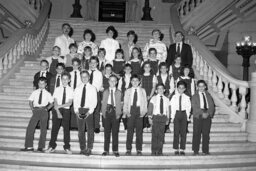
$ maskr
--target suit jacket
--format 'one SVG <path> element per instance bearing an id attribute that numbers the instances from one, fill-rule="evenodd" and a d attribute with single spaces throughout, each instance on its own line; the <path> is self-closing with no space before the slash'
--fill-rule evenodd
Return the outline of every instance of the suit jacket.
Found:
<path id="1" fill-rule="evenodd" d="M 199 118 L 199 116 L 203 114 L 203 110 L 200 107 L 200 99 L 198 91 L 192 96 L 191 104 L 192 102 L 192 109 L 193 117 L 195 118 Z M 210 94 L 206 91 L 205 94 L 206 94 L 206 98 L 208 103 L 208 109 L 207 113 L 209 114 L 211 118 L 214 116 L 215 110 L 215 105 L 213 100 Z"/>
<path id="2" fill-rule="evenodd" d="M 140 87 L 138 87 L 137 90 L 139 89 L 138 94 L 139 97 L 140 95 L 140 116 L 143 117 L 147 112 L 147 98 L 145 89 L 144 89 Z M 132 105 L 131 103 L 131 99 L 130 101 L 132 94 L 131 96 L 132 92 L 132 88 L 130 88 L 125 91 L 124 99 L 123 114 L 128 117 L 130 117 L 131 116 L 130 111 Z"/>
<path id="3" fill-rule="evenodd" d="M 191 45 L 189 45 L 185 43 L 182 44 L 181 53 L 181 62 L 182 60 L 181 65 L 183 66 L 187 64 L 190 66 L 192 66 L 193 59 L 192 50 L 190 46 Z M 166 58 L 166 62 L 169 67 L 173 62 L 175 58 L 177 53 L 176 50 L 176 43 L 169 45 L 167 60 Z"/>
<path id="4" fill-rule="evenodd" d="M 40 71 L 38 72 L 34 75 L 33 85 L 36 89 L 40 88 L 38 86 L 38 81 L 40 77 Z M 52 75 L 51 73 L 47 71 L 46 73 L 47 85 L 46 90 L 49 91 L 50 91 L 50 83 Z"/>
<path id="5" fill-rule="evenodd" d="M 121 116 L 122 112 L 121 110 L 122 106 L 121 102 L 122 94 L 120 90 L 116 89 L 114 96 L 115 100 L 116 112 L 116 116 L 119 117 Z M 102 110 L 102 114 L 105 118 L 108 103 L 109 93 L 110 95 L 109 89 L 106 89 L 103 93 L 102 103 L 101 112 Z"/>
<path id="6" fill-rule="evenodd" d="M 50 89 L 50 93 L 53 95 L 55 89 L 56 79 L 57 75 L 55 75 L 51 77 L 49 89 Z"/>

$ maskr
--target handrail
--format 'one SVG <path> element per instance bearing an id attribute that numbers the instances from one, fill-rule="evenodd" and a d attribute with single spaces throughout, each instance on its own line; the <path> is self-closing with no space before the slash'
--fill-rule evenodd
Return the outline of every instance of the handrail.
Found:
<path id="1" fill-rule="evenodd" d="M 249 85 L 247 81 L 239 80 L 233 77 L 231 73 L 220 63 L 213 53 L 209 51 L 207 47 L 201 42 L 199 38 L 194 35 L 188 35 L 184 30 L 182 26 L 177 12 L 178 4 L 171 7 L 171 35 L 174 36 L 174 32 L 179 30 L 183 32 L 185 35 L 188 43 L 191 45 L 193 54 L 193 67 L 195 71 L 197 78 L 202 79 L 208 82 L 209 88 L 211 88 L 212 93 L 214 97 L 214 100 L 218 102 L 218 105 L 222 107 L 222 110 L 225 110 L 231 117 L 230 121 L 235 122 L 245 123 L 245 120 L 247 117 L 246 109 L 247 105 L 245 98 Z M 237 91 L 238 91 L 241 98 L 237 97 Z M 238 99 L 242 99 L 241 100 L 238 105 Z"/>
<path id="2" fill-rule="evenodd" d="M 25 54 L 35 54 L 41 44 L 43 39 L 44 39 L 49 26 L 48 17 L 49 11 L 51 7 L 51 3 L 50 0 L 44 0 L 44 3 L 39 16 L 34 24 L 29 28 L 24 28 L 20 29 L 16 32 L 0 47 L 0 78 L 1 78 L 3 74 L 7 73 L 8 69 L 12 68 L 12 65 L 16 63 L 18 59 Z"/>

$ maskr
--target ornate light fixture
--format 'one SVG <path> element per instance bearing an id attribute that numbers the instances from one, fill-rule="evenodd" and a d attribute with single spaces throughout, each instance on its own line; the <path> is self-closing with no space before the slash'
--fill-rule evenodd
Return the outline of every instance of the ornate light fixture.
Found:
<path id="1" fill-rule="evenodd" d="M 244 39 L 241 41 L 236 43 L 236 50 L 237 54 L 242 56 L 243 58 L 243 64 L 242 62 L 243 70 L 243 80 L 248 81 L 249 75 L 250 59 L 251 56 L 256 54 L 256 42 L 252 42 L 251 37 L 247 35 L 248 36 L 244 36 Z"/>

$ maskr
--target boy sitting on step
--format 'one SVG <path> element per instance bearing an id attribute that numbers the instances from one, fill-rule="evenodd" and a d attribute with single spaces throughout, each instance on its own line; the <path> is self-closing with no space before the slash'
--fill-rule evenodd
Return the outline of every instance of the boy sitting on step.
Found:
<path id="1" fill-rule="evenodd" d="M 43 152 L 45 145 L 47 130 L 47 123 L 49 114 L 48 113 L 49 109 L 51 109 L 53 105 L 53 99 L 50 93 L 45 89 L 47 85 L 47 79 L 44 77 L 40 77 L 38 81 L 38 83 L 39 89 L 33 91 L 30 97 L 29 98 L 29 102 L 30 110 L 31 108 L 33 114 L 29 122 L 26 132 L 25 144 L 25 148 L 21 149 L 21 151 L 34 151 L 33 144 L 35 129 L 38 122 L 40 122 L 40 136 L 39 143 L 37 151 L 39 152 Z"/>

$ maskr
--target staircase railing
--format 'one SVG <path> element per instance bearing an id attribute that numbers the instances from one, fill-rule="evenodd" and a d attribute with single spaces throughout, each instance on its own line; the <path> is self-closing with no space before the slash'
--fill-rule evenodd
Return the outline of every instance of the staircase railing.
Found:
<path id="1" fill-rule="evenodd" d="M 46 37 L 49 25 L 48 18 L 48 16 L 51 6 L 50 0 L 46 0 L 42 1 L 44 2 L 39 15 L 35 23 L 29 28 L 24 28 L 20 29 L 11 36 L 0 48 L 0 78 L 2 78 L 13 66 L 14 65 L 22 58 L 26 55 L 34 55 L 39 54 L 39 51 Z"/>
<path id="2" fill-rule="evenodd" d="M 204 79 L 208 84 L 208 88 L 212 95 L 214 99 L 215 103 L 217 107 L 217 112 L 224 114 L 229 114 L 230 118 L 229 119 L 230 122 L 238 123 L 242 123 L 242 129 L 244 130 L 247 117 L 246 109 L 248 105 L 246 99 L 247 92 L 249 87 L 248 82 L 239 80 L 233 77 L 232 75 L 218 60 L 207 48 L 200 40 L 197 36 L 193 35 L 189 35 L 184 31 L 179 18 L 177 8 L 178 10 L 178 5 L 174 5 L 171 9 L 171 24 L 170 33 L 173 37 L 175 32 L 179 30 L 183 31 L 186 37 L 188 43 L 191 45 L 193 53 L 193 66 L 197 79 Z"/>

